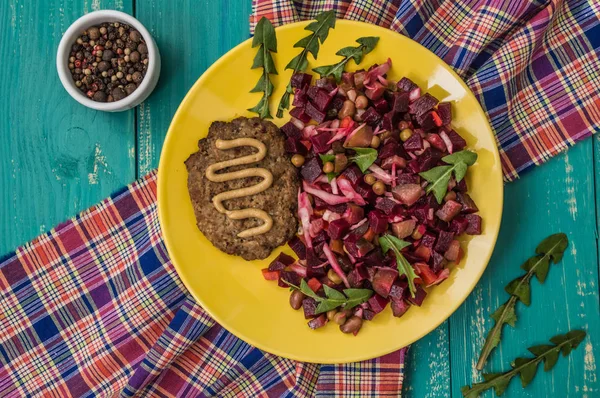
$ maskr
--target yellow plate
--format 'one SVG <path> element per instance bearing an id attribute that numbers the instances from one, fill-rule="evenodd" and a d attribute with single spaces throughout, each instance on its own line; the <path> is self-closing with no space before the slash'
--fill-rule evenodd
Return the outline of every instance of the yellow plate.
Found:
<path id="1" fill-rule="evenodd" d="M 368 24 L 350 21 L 338 21 L 319 53 L 318 63 L 310 57 L 310 67 L 335 63 L 341 59 L 334 54 L 342 47 L 356 45 L 355 40 L 362 36 L 379 36 L 380 40 L 374 51 L 364 58 L 362 67 L 392 59 L 391 78 L 409 77 L 423 89 L 441 100 L 453 101 L 453 126 L 467 141 L 470 148 L 478 152 L 478 161 L 469 171 L 467 181 L 484 221 L 482 234 L 463 243 L 467 255 L 459 265 L 452 268 L 451 276 L 441 285 L 431 289 L 422 308 L 413 307 L 401 318 L 394 318 L 389 307 L 370 322 L 366 322 L 357 336 L 342 334 L 333 323 L 315 331 L 308 328 L 302 312 L 292 310 L 288 303 L 289 291 L 263 279 L 261 272 L 282 249 L 291 254 L 289 247 L 278 248 L 267 260 L 248 262 L 239 257 L 227 255 L 216 249 L 198 230 L 187 188 L 187 172 L 183 162 L 197 149 L 197 141 L 206 135 L 211 122 L 218 120 L 227 121 L 241 115 L 251 115 L 246 109 L 256 105 L 261 95 L 248 93 L 260 76 L 260 71 L 250 69 L 255 52 L 248 40 L 234 48 L 210 67 L 194 85 L 181 104 L 170 126 L 162 152 L 158 178 L 159 216 L 168 251 L 183 282 L 200 304 L 225 328 L 243 340 L 265 351 L 296 360 L 320 363 L 337 363 L 358 361 L 380 356 L 410 344 L 434 329 L 451 315 L 471 292 L 485 269 L 495 244 L 501 220 L 503 193 L 500 161 L 495 140 L 485 115 L 476 99 L 463 82 L 444 62 L 416 42 L 389 30 Z M 307 23 L 295 23 L 277 29 L 278 51 L 274 58 L 279 75 L 273 78 L 276 90 L 271 98 L 272 115 L 292 72 L 283 68 L 300 50 L 292 48 L 295 42 L 309 33 L 303 29 Z M 287 116 L 274 121 L 280 126 L 287 120 Z M 357 69 L 352 60 L 348 69 Z"/>

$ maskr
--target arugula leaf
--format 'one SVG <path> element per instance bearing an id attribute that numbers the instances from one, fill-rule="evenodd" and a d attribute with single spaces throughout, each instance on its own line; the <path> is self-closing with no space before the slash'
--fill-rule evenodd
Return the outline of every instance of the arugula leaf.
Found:
<path id="1" fill-rule="evenodd" d="M 497 373 L 483 374 L 484 381 L 480 383 L 476 383 L 471 387 L 465 386 L 460 389 L 464 398 L 477 398 L 484 391 L 490 388 L 494 388 L 496 395 L 501 396 L 508 386 L 511 379 L 519 374 L 521 380 L 522 386 L 525 387 L 532 381 L 537 371 L 537 367 L 540 362 L 544 361 L 544 371 L 548 371 L 552 369 L 556 363 L 560 352 L 566 357 L 573 349 L 576 349 L 586 336 L 586 332 L 579 330 L 575 330 L 563 335 L 557 335 L 549 340 L 555 345 L 541 345 L 530 347 L 528 350 L 535 356 L 532 358 L 517 358 L 511 365 L 512 369 L 504 373 Z"/>
<path id="2" fill-rule="evenodd" d="M 361 37 L 355 41 L 360 44 L 355 47 L 346 47 L 339 50 L 336 54 L 337 55 L 344 57 L 344 59 L 335 64 L 317 67 L 312 69 L 314 72 L 319 73 L 321 77 L 334 76 L 337 82 L 341 81 L 342 74 L 348 61 L 352 58 L 358 66 L 366 54 L 370 53 L 375 47 L 380 37 Z"/>
<path id="3" fill-rule="evenodd" d="M 524 275 L 512 281 L 505 287 L 505 291 L 512 296 L 507 301 L 507 302 L 498 308 L 491 316 L 495 322 L 494 326 L 488 334 L 478 361 L 476 368 L 482 370 L 491 352 L 499 344 L 503 325 L 508 324 L 514 328 L 517 319 L 515 309 L 516 304 L 519 300 L 529 307 L 530 303 L 530 280 L 535 274 L 541 284 L 545 281 L 549 268 L 551 262 L 557 263 L 561 260 L 568 245 L 568 237 L 563 233 L 558 233 L 550 236 L 545 239 L 537 246 L 536 251 L 537 255 L 530 258 L 520 267 L 528 272 Z"/>
<path id="4" fill-rule="evenodd" d="M 263 17 L 257 24 L 255 30 L 255 34 L 252 43 L 253 48 L 259 46 L 259 48 L 253 62 L 251 69 L 262 68 L 263 72 L 254 88 L 249 92 L 253 93 L 260 92 L 264 93 L 257 105 L 247 110 L 256 113 L 263 119 L 272 118 L 269 108 L 269 98 L 273 92 L 274 87 L 269 77 L 270 74 L 278 74 L 272 57 L 271 52 L 277 52 L 277 41 L 275 31 L 273 26 L 267 18 Z"/>
<path id="5" fill-rule="evenodd" d="M 365 173 L 368 169 L 376 160 L 378 156 L 378 153 L 376 149 L 370 148 L 351 147 L 350 149 L 354 150 L 357 154 L 348 158 L 349 161 L 356 163 L 362 172 Z"/>
<path id="6" fill-rule="evenodd" d="M 335 10 L 330 10 L 321 13 L 316 16 L 316 20 L 307 25 L 304 29 L 313 32 L 313 33 L 303 38 L 294 44 L 294 48 L 302 48 L 304 49 L 286 65 L 285 69 L 293 69 L 292 75 L 296 73 L 305 71 L 308 65 L 308 61 L 307 57 L 309 52 L 316 60 L 320 46 L 319 41 L 322 45 L 328 36 L 329 30 L 335 27 Z M 282 118 L 284 110 L 289 109 L 290 96 L 293 92 L 290 79 L 286 87 L 286 90 L 279 102 L 277 114 L 277 118 Z"/>
<path id="7" fill-rule="evenodd" d="M 316 310 L 316 315 L 342 306 L 345 309 L 350 309 L 365 302 L 373 295 L 373 291 L 369 289 L 345 289 L 342 293 L 324 284 L 323 287 L 326 297 L 322 297 L 313 292 L 311 288 L 308 285 L 305 279 L 301 279 L 300 287 L 287 283 L 291 287 L 302 292 L 305 295 L 312 298 L 318 302 Z"/>
<path id="8" fill-rule="evenodd" d="M 400 276 L 404 275 L 407 277 L 409 289 L 411 297 L 415 297 L 416 287 L 414 281 L 414 279 L 418 277 L 413 268 L 400 251 L 404 248 L 412 244 L 388 234 L 384 234 L 378 239 L 383 252 L 385 254 L 391 249 L 394 253 L 396 257 L 397 266 Z"/>
<path id="9" fill-rule="evenodd" d="M 441 159 L 445 162 L 453 166 L 441 166 L 435 167 L 427 171 L 419 173 L 419 175 L 429 182 L 425 192 L 428 194 L 433 192 L 437 201 L 441 204 L 443 199 L 447 192 L 448 184 L 453 172 L 458 183 L 465 177 L 468 167 L 474 164 L 477 159 L 477 154 L 467 150 L 463 150 L 444 157 Z"/>

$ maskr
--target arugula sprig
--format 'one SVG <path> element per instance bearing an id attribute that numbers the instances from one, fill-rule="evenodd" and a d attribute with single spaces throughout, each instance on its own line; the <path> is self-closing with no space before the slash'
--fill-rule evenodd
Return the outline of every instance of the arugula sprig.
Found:
<path id="1" fill-rule="evenodd" d="M 507 301 L 507 302 L 498 308 L 491 316 L 495 324 L 488 334 L 478 361 L 476 368 L 482 370 L 492 350 L 499 344 L 503 325 L 508 324 L 514 327 L 517 319 L 515 309 L 516 304 L 519 300 L 529 307 L 531 301 L 530 284 L 531 278 L 535 275 L 540 283 L 544 283 L 549 270 L 550 262 L 556 263 L 560 262 L 568 245 L 568 237 L 563 233 L 559 233 L 550 236 L 545 239 L 537 246 L 536 251 L 537 255 L 530 258 L 520 267 L 528 273 L 512 281 L 505 287 L 505 291 L 512 296 Z"/>
<path id="2" fill-rule="evenodd" d="M 305 295 L 314 299 L 318 304 L 316 310 L 316 314 L 322 313 L 341 307 L 346 310 L 351 309 L 365 302 L 373 295 L 373 291 L 369 289 L 357 289 L 351 288 L 343 290 L 343 293 L 324 284 L 323 287 L 326 297 L 319 296 L 309 287 L 306 281 L 303 278 L 299 287 L 288 283 L 293 289 L 299 290 Z"/>
<path id="3" fill-rule="evenodd" d="M 416 288 L 414 280 L 418 277 L 413 268 L 400 251 L 404 248 L 412 244 L 388 234 L 384 234 L 379 239 L 380 245 L 384 254 L 391 250 L 393 251 L 396 258 L 397 266 L 400 276 L 404 275 L 407 277 L 409 289 L 411 297 L 415 297 Z"/>
<path id="4" fill-rule="evenodd" d="M 251 69 L 263 68 L 263 72 L 256 85 L 250 92 L 253 93 L 260 92 L 264 94 L 257 105 L 247 110 L 258 114 L 262 119 L 272 118 L 269 108 L 269 99 L 274 89 L 274 87 L 269 77 L 270 74 L 278 74 L 272 57 L 271 52 L 277 52 L 277 41 L 274 28 L 270 21 L 266 18 L 262 17 L 255 27 L 255 34 L 252 43 L 252 48 L 260 46 L 254 59 Z"/>
<path id="5" fill-rule="evenodd" d="M 368 169 L 376 160 L 378 156 L 377 150 L 372 148 L 351 147 L 349 148 L 357 153 L 353 156 L 349 157 L 349 161 L 356 163 L 362 172 L 365 173 Z"/>
<path id="6" fill-rule="evenodd" d="M 346 64 L 352 58 L 357 65 L 361 63 L 364 56 L 372 51 L 375 47 L 379 40 L 379 37 L 361 37 L 355 41 L 360 44 L 355 47 L 344 47 L 335 54 L 344 57 L 341 61 L 335 64 L 317 67 L 312 69 L 314 72 L 319 73 L 321 77 L 333 76 L 338 83 L 341 79 Z"/>
<path id="7" fill-rule="evenodd" d="M 430 183 L 425 190 L 428 195 L 431 191 L 440 205 L 447 191 L 448 185 L 453 172 L 457 182 L 460 182 L 466 174 L 468 166 L 473 165 L 477 159 L 477 154 L 468 150 L 464 150 L 444 157 L 441 159 L 449 166 L 441 166 L 435 167 L 427 171 L 418 174 Z"/>
<path id="8" fill-rule="evenodd" d="M 537 371 L 537 367 L 540 362 L 544 361 L 544 371 L 548 371 L 552 369 L 556 363 L 561 351 L 564 357 L 565 357 L 582 342 L 586 335 L 586 331 L 576 330 L 563 335 L 558 335 L 550 339 L 553 345 L 540 345 L 531 347 L 528 349 L 534 356 L 534 358 L 527 358 L 519 357 L 511 364 L 512 370 L 502 373 L 495 373 L 483 374 L 484 381 L 480 383 L 476 383 L 471 387 L 465 386 L 460 389 L 464 398 L 477 398 L 484 391 L 490 388 L 494 388 L 496 395 L 501 396 L 508 386 L 512 378 L 519 374 L 521 380 L 522 386 L 525 387 L 532 381 Z"/>
<path id="9" fill-rule="evenodd" d="M 316 16 L 316 21 L 312 22 L 305 27 L 305 29 L 314 33 L 299 40 L 294 46 L 296 48 L 303 48 L 303 50 L 288 63 L 284 70 L 293 69 L 292 75 L 296 73 L 305 71 L 308 65 L 308 61 L 307 57 L 310 52 L 315 60 L 317 58 L 321 43 L 322 45 L 328 36 L 329 30 L 335 27 L 335 10 L 330 10 L 321 13 Z M 283 112 L 289 108 L 290 96 L 293 92 L 290 79 L 286 87 L 286 90 L 281 99 L 278 106 L 277 117 L 279 118 L 283 117 Z"/>

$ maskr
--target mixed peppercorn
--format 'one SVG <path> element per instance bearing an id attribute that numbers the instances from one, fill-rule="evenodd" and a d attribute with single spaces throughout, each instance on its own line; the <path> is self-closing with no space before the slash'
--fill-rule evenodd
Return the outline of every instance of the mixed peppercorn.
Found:
<path id="1" fill-rule="evenodd" d="M 72 46 L 68 65 L 76 86 L 89 98 L 98 102 L 112 102 L 121 100 L 134 92 L 142 82 L 146 74 L 149 61 L 147 44 L 139 31 L 124 23 L 116 22 L 112 23 L 104 23 L 88 28 L 76 41 Z"/>

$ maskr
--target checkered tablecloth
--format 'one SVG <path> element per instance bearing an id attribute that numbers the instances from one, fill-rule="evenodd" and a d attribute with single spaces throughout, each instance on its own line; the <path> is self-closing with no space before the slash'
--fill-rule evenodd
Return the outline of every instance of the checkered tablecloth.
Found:
<path id="1" fill-rule="evenodd" d="M 487 113 L 498 142 L 505 180 L 511 181 L 528 168 L 542 163 L 577 142 L 600 130 L 600 1 L 594 0 L 253 0 L 252 27 L 263 15 L 277 25 L 313 18 L 319 12 L 334 8 L 339 18 L 359 20 L 387 27 L 411 38 L 429 49 L 445 61 L 465 80 Z"/>
<path id="2" fill-rule="evenodd" d="M 152 174 L 21 248 L 0 263 L 0 397 L 39 396 L 61 397 L 122 396 L 225 397 L 398 396 L 401 390 L 405 349 L 378 359 L 345 365 L 323 365 L 300 363 L 263 352 L 241 341 L 213 321 L 201 307 L 196 304 L 180 281 L 169 258 L 161 236 L 156 207 L 156 174 Z"/>

